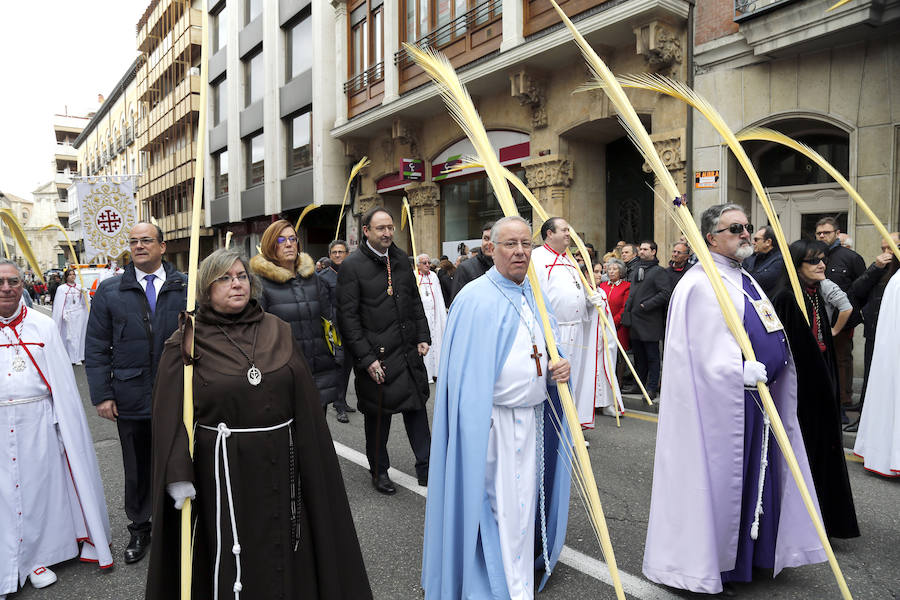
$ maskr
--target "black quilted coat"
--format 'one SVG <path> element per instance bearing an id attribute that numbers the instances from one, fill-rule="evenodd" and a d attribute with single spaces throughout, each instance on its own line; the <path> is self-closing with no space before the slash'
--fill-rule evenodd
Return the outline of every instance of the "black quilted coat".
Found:
<path id="1" fill-rule="evenodd" d="M 290 324 L 293 335 L 313 373 L 323 406 L 333 402 L 337 395 L 338 375 L 338 366 L 326 343 L 322 318 L 333 320 L 333 312 L 324 283 L 315 276 L 314 260 L 307 253 L 300 253 L 296 275 L 284 268 L 273 263 L 260 254 L 253 257 L 250 262 L 251 270 L 261 278 L 263 291 L 259 301 L 263 309 Z M 259 340 L 260 345 L 266 341 Z"/>
<path id="2" fill-rule="evenodd" d="M 429 395 L 428 379 L 423 361 L 416 350 L 419 342 L 431 343 L 428 325 L 408 257 L 394 244 L 389 249 L 393 295 L 387 294 L 388 282 L 386 263 L 364 243 L 344 260 L 338 273 L 337 296 L 339 330 L 342 336 L 345 351 L 353 358 L 358 407 L 364 414 L 393 413 L 420 409 L 424 407 Z M 385 373 L 385 383 L 378 385 L 369 377 L 366 368 L 377 359 L 381 360 Z"/>

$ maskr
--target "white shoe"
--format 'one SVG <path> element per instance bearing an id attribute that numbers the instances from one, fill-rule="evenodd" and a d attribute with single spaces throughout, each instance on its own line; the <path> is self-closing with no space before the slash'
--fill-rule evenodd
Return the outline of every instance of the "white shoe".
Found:
<path id="1" fill-rule="evenodd" d="M 84 363 L 81 361 L 76 361 L 76 362 L 72 364 L 76 366 L 80 366 Z"/>
<path id="2" fill-rule="evenodd" d="M 57 581 L 57 577 L 55 573 L 46 567 L 38 567 L 29 574 L 29 579 L 33 587 L 38 589 L 46 587 L 56 582 Z"/>
<path id="3" fill-rule="evenodd" d="M 590 442 L 587 440 L 585 440 L 585 447 L 588 448 L 590 447 Z"/>
<path id="4" fill-rule="evenodd" d="M 609 417 L 615 417 L 616 413 L 615 408 L 614 410 L 612 406 L 606 406 L 602 408 L 602 414 Z"/>

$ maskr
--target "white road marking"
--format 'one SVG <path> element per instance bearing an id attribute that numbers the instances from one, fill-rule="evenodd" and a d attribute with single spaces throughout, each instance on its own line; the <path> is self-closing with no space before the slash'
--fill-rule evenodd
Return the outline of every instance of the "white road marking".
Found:
<path id="1" fill-rule="evenodd" d="M 559 561 L 580 572 L 608 585 L 612 586 L 612 580 L 606 563 L 575 550 L 568 546 L 563 546 Z M 676 600 L 680 598 L 660 587 L 619 569 L 619 574 L 623 589 L 629 596 L 643 600 Z M 391 467 L 388 472 L 389 477 L 397 484 L 427 499 L 427 488 L 418 485 L 416 478 Z M 367 457 L 362 453 L 334 440 L 334 445 L 337 455 L 355 464 L 368 470 L 369 466 Z"/>

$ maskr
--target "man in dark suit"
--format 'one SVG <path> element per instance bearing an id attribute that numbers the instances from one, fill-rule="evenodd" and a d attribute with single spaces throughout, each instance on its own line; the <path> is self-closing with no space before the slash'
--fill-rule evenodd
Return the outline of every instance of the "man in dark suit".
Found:
<path id="1" fill-rule="evenodd" d="M 158 364 L 165 340 L 177 329 L 179 315 L 186 307 L 187 277 L 162 259 L 166 246 L 161 228 L 150 223 L 139 223 L 131 229 L 129 241 L 132 259 L 121 276 L 109 278 L 100 283 L 94 296 L 86 332 L 85 363 L 91 399 L 100 416 L 116 422 L 122 449 L 125 475 L 125 510 L 129 521 L 130 540 L 124 554 L 125 563 L 133 563 L 142 559 L 150 544 L 151 490 L 151 398 Z"/>
<path id="2" fill-rule="evenodd" d="M 345 259 L 339 270 L 337 284 L 338 321 L 345 352 L 349 352 L 354 362 L 355 380 L 359 411 L 363 414 L 367 453 L 373 485 L 380 493 L 393 494 L 396 490 L 387 473 L 390 463 L 387 447 L 392 415 L 401 412 L 416 460 L 415 467 L 419 484 L 427 486 L 430 445 L 431 441 L 426 405 L 430 391 L 423 357 L 429 350 L 431 341 L 428 325 L 414 275 L 409 266 L 409 257 L 393 243 L 394 225 L 392 215 L 384 207 L 376 207 L 366 213 L 362 220 L 365 241 Z"/>
<path id="3" fill-rule="evenodd" d="M 630 293 L 624 311 L 629 323 L 631 339 L 635 360 L 635 370 L 646 388 L 651 399 L 658 395 L 660 383 L 660 342 L 664 337 L 666 313 L 671 290 L 671 279 L 666 270 L 660 267 L 657 257 L 657 244 L 650 239 L 640 243 L 638 250 L 639 261 L 632 272 Z"/>

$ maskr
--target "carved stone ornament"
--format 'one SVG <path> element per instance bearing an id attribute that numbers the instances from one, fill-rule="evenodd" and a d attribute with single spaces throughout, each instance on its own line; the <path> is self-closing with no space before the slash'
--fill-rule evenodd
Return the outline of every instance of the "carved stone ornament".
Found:
<path id="1" fill-rule="evenodd" d="M 367 196 L 361 196 L 356 199 L 356 209 L 354 212 L 354 216 L 360 216 L 365 214 L 369 210 L 377 206 L 384 206 L 383 198 L 378 194 L 374 194 Z"/>
<path id="2" fill-rule="evenodd" d="M 686 160 L 683 140 L 684 136 L 683 131 L 677 132 L 669 132 L 661 134 L 651 135 L 651 139 L 658 154 L 669 171 L 677 171 L 685 168 Z M 641 169 L 646 173 L 651 173 L 652 169 L 648 163 L 644 162 Z"/>
<path id="3" fill-rule="evenodd" d="M 650 69 L 657 72 L 673 73 L 683 61 L 683 54 L 681 41 L 678 32 L 658 21 L 654 21 L 633 30 L 636 37 L 637 53 L 643 56 L 647 62 Z"/>
<path id="4" fill-rule="evenodd" d="M 420 157 L 419 148 L 420 129 L 418 123 L 404 119 L 394 119 L 392 126 L 392 136 L 393 142 L 409 146 L 409 157 Z"/>
<path id="5" fill-rule="evenodd" d="M 440 189 L 438 185 L 431 182 L 421 182 L 408 185 L 405 189 L 406 194 L 413 212 L 413 216 L 432 216 L 436 214 L 436 209 L 439 203 L 440 195 Z"/>
<path id="6" fill-rule="evenodd" d="M 517 99 L 522 106 L 529 106 L 532 110 L 532 129 L 546 128 L 548 121 L 546 106 L 546 99 L 545 82 L 534 73 L 523 70 L 510 75 L 511 95 Z"/>
<path id="7" fill-rule="evenodd" d="M 570 187 L 573 175 L 573 164 L 568 160 L 557 155 L 553 155 L 525 161 L 521 164 L 526 168 L 526 178 L 528 187 L 533 190 L 553 186 Z"/>

